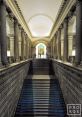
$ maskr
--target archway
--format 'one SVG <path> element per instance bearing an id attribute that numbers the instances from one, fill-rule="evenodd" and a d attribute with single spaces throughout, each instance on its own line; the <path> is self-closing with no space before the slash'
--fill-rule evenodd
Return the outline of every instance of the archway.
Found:
<path id="1" fill-rule="evenodd" d="M 36 45 L 36 58 L 46 58 L 46 52 L 47 54 L 46 45 L 44 43 L 40 43 Z"/>

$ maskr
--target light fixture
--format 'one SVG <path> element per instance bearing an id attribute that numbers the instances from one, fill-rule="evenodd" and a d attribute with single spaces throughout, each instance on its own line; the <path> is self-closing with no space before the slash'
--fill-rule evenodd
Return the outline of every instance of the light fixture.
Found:
<path id="1" fill-rule="evenodd" d="M 7 50 L 7 56 L 10 57 L 10 50 Z"/>
<path id="2" fill-rule="evenodd" d="M 72 56 L 75 56 L 75 50 L 72 50 Z"/>

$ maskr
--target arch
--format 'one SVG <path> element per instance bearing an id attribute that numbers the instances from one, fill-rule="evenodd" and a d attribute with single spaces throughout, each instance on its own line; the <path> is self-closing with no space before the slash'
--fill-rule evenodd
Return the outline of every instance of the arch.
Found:
<path id="1" fill-rule="evenodd" d="M 40 43 L 36 45 L 36 58 L 46 58 L 47 48 L 46 50 L 46 45 L 44 43 Z"/>
<path id="2" fill-rule="evenodd" d="M 32 42 L 33 47 L 36 47 L 37 44 L 42 43 L 46 45 L 47 47 L 49 42 L 50 41 L 43 39 L 39 39 Z"/>
<path id="3" fill-rule="evenodd" d="M 52 18 L 46 15 L 42 14 L 38 14 L 33 16 L 29 19 L 28 24 L 28 25 L 33 37 L 45 37 L 49 36 L 50 33 L 52 28 L 53 24 Z"/>
<path id="4" fill-rule="evenodd" d="M 54 21 L 52 17 L 46 14 L 38 13 L 40 14 L 36 14 L 30 17 L 28 21 L 28 23 L 29 23 L 31 19 L 37 16 L 42 16 L 40 15 L 48 17 L 54 24 Z"/>

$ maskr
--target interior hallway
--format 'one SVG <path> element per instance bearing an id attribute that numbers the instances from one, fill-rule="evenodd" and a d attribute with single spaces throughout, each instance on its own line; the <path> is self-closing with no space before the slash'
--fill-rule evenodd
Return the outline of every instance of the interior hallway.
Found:
<path id="1" fill-rule="evenodd" d="M 26 116 L 31 117 L 29 116 L 46 117 L 82 117 L 82 0 L 0 0 L 0 117 L 22 117 Z"/>

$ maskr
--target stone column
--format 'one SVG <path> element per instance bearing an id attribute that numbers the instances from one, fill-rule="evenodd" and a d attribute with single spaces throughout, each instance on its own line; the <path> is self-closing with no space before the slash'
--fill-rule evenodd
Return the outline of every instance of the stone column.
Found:
<path id="1" fill-rule="evenodd" d="M 61 59 L 61 29 L 59 29 L 58 32 L 58 59 Z"/>
<path id="2" fill-rule="evenodd" d="M 31 42 L 31 47 L 30 48 L 31 52 L 31 56 L 30 56 L 32 59 L 32 44 Z"/>
<path id="3" fill-rule="evenodd" d="M 58 48 L 57 50 L 58 46 L 57 41 L 58 36 L 56 32 L 55 39 L 55 59 L 59 58 L 58 57 Z"/>
<path id="4" fill-rule="evenodd" d="M 63 57 L 64 55 L 64 61 L 68 61 L 68 18 L 66 18 L 64 22 L 64 46 L 63 55 L 64 53 Z"/>
<path id="5" fill-rule="evenodd" d="M 51 43 L 52 53 L 52 59 L 53 57 L 53 38 Z"/>
<path id="6" fill-rule="evenodd" d="M 29 40 L 29 58 L 31 58 L 31 42 Z"/>
<path id="7" fill-rule="evenodd" d="M 29 42 L 29 57 L 31 57 L 31 44 Z"/>
<path id="8" fill-rule="evenodd" d="M 21 43 L 22 41 L 21 46 L 21 59 L 24 60 L 24 30 L 22 28 L 21 35 L 21 40 L 22 38 Z"/>
<path id="9" fill-rule="evenodd" d="M 25 31 L 24 33 L 24 39 L 23 37 L 24 41 L 24 58 L 25 60 L 26 52 L 25 48 L 26 46 L 25 34 Z"/>
<path id="10" fill-rule="evenodd" d="M 9 21 L 10 31 L 10 37 L 9 35 L 10 41 L 10 63 L 13 63 L 14 61 L 14 22 L 13 15 L 9 9 L 7 9 Z"/>
<path id="11" fill-rule="evenodd" d="M 56 48 L 57 60 L 58 58 L 58 32 L 57 30 L 56 37 L 57 35 L 56 40 Z"/>
<path id="12" fill-rule="evenodd" d="M 27 55 L 29 59 L 29 38 L 27 38 Z"/>
<path id="13" fill-rule="evenodd" d="M 53 40 L 53 46 L 52 44 L 53 48 L 53 59 L 54 57 L 54 37 Z"/>
<path id="14" fill-rule="evenodd" d="M 28 39 L 27 41 L 28 36 L 26 34 L 26 60 L 28 57 Z"/>
<path id="15" fill-rule="evenodd" d="M 82 1 L 81 0 L 77 0 L 76 11 L 76 36 L 75 43 L 76 49 L 75 62 L 76 65 L 79 65 L 82 60 Z"/>
<path id="16" fill-rule="evenodd" d="M 8 64 L 7 55 L 7 42 L 6 29 L 6 7 L 3 0 L 0 0 L 0 39 L 1 53 L 1 58 L 0 58 L 3 65 L 7 65 Z"/>
<path id="17" fill-rule="evenodd" d="M 10 55 L 12 58 L 13 60 L 14 56 L 14 37 L 12 35 L 10 38 Z M 12 59 L 11 62 L 14 62 Z"/>
<path id="18" fill-rule="evenodd" d="M 53 37 L 52 46 L 53 57 L 54 59 L 54 39 Z"/>
<path id="19" fill-rule="evenodd" d="M 53 48 L 52 39 L 51 42 L 51 59 L 53 56 Z"/>
<path id="20" fill-rule="evenodd" d="M 14 54 L 15 62 L 18 62 L 19 60 L 19 42 L 18 44 L 19 40 L 19 36 L 18 33 L 19 35 L 18 24 L 17 19 L 14 18 Z"/>
<path id="21" fill-rule="evenodd" d="M 19 27 L 19 38 L 18 42 L 19 48 L 19 55 L 21 61 L 21 50 L 22 38 L 21 34 L 22 32 L 22 28 L 20 24 Z"/>
<path id="22" fill-rule="evenodd" d="M 54 48 L 54 57 L 56 60 L 56 35 L 54 35 L 54 45 L 55 43 Z"/>

